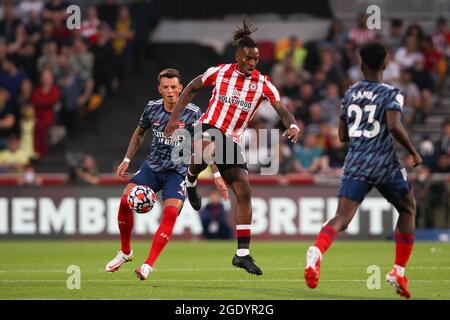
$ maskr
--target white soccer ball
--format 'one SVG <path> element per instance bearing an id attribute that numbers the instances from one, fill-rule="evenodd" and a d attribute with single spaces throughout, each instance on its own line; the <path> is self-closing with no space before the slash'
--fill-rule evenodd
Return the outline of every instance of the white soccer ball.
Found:
<path id="1" fill-rule="evenodd" d="M 150 187 L 142 185 L 136 185 L 130 192 L 127 198 L 128 205 L 133 212 L 140 214 L 144 214 L 150 211 L 153 207 L 156 201 L 156 195 Z"/>

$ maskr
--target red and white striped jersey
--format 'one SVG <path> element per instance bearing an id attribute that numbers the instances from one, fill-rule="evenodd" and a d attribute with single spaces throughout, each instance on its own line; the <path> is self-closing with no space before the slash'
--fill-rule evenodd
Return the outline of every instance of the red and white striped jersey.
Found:
<path id="1" fill-rule="evenodd" d="M 267 76 L 263 75 L 258 71 L 255 68 L 250 76 L 246 76 L 237 69 L 237 64 L 223 64 L 218 66 L 209 68 L 202 76 L 202 81 L 205 86 L 209 86 L 214 85 L 214 87 L 208 108 L 199 120 L 199 123 L 208 124 L 212 125 L 219 129 L 226 135 L 233 138 L 234 142 L 239 142 L 243 132 L 247 127 L 259 106 L 264 99 L 268 99 L 272 103 L 276 101 L 280 101 L 280 95 L 278 91 Z"/>

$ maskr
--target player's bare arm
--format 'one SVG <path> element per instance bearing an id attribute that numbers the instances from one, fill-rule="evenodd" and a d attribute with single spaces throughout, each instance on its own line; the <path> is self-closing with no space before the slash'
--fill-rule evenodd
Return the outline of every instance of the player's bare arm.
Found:
<path id="1" fill-rule="evenodd" d="M 279 101 L 275 101 L 272 105 L 278 114 L 284 125 L 287 129 L 283 134 L 283 136 L 287 136 L 293 143 L 297 143 L 301 136 L 301 129 L 298 127 L 297 122 L 293 114 L 283 107 Z"/>
<path id="2" fill-rule="evenodd" d="M 139 125 L 135 130 L 131 139 L 128 146 L 126 154 L 124 159 L 118 167 L 117 170 L 117 175 L 121 180 L 125 180 L 127 177 L 127 172 L 126 172 L 129 166 L 129 162 L 134 156 L 136 152 L 137 151 L 144 140 L 146 135 L 147 131 L 146 129 L 142 129 Z"/>
<path id="3" fill-rule="evenodd" d="M 340 120 L 338 131 L 338 135 L 341 142 L 349 142 L 348 127 L 346 121 Z"/>
<path id="4" fill-rule="evenodd" d="M 196 95 L 197 91 L 205 87 L 202 81 L 202 75 L 200 75 L 193 79 L 186 87 L 181 94 L 172 113 L 171 117 L 169 121 L 166 126 L 164 133 L 166 137 L 171 136 L 174 131 L 179 127 L 178 123 L 178 119 L 181 114 L 186 106 L 193 100 Z"/>
<path id="5" fill-rule="evenodd" d="M 416 150 L 413 145 L 406 131 L 406 130 L 401 122 L 401 113 L 397 111 L 387 111 L 386 115 L 388 127 L 390 131 L 396 140 L 412 155 L 414 163 L 414 167 L 418 166 L 418 165 L 422 164 L 422 159 L 420 155 Z"/>

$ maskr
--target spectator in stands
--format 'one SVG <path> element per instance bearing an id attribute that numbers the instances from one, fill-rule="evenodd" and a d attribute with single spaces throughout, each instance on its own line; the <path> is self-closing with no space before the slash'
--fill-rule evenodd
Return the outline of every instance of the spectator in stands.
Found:
<path id="1" fill-rule="evenodd" d="M 280 91 L 282 95 L 290 98 L 291 99 L 295 100 L 299 99 L 299 87 L 300 83 L 298 73 L 293 69 L 289 69 L 286 73 L 284 80 L 284 84 L 280 87 Z"/>
<path id="2" fill-rule="evenodd" d="M 252 121 L 251 126 L 252 130 L 247 130 L 246 134 L 242 137 L 242 141 L 244 141 L 245 151 L 245 158 L 248 159 L 248 164 L 247 164 L 249 172 L 255 173 L 260 172 L 261 168 L 266 167 L 270 165 L 270 157 L 275 153 L 271 151 L 272 146 L 270 144 L 268 125 L 267 121 L 263 118 L 256 118 Z M 266 135 L 265 137 L 262 135 Z"/>
<path id="3" fill-rule="evenodd" d="M 337 130 L 335 129 L 330 131 L 329 135 L 330 141 L 330 147 L 325 150 L 323 155 L 321 158 L 321 168 L 320 172 L 328 174 L 339 175 L 341 174 L 347 152 L 347 148 L 345 144 L 340 141 Z"/>
<path id="4" fill-rule="evenodd" d="M 36 174 L 36 172 L 35 168 L 32 164 L 28 164 L 24 167 L 24 171 L 22 175 L 18 178 L 17 183 L 18 185 L 23 186 L 29 186 L 29 187 L 42 185 L 43 181 L 43 179 Z"/>
<path id="5" fill-rule="evenodd" d="M 286 55 L 285 59 L 277 63 L 273 66 L 271 71 L 270 78 L 273 84 L 278 88 L 282 88 L 285 84 L 288 76 L 288 72 L 292 71 L 291 79 L 294 74 L 296 79 L 298 75 L 294 68 L 293 64 L 292 53 Z M 293 80 L 291 80 L 291 84 L 297 82 L 297 79 Z M 297 86 L 297 93 L 298 91 L 298 84 Z"/>
<path id="6" fill-rule="evenodd" d="M 44 21 L 42 25 L 42 29 L 40 38 L 38 42 L 36 44 L 36 49 L 38 56 L 45 54 L 45 47 L 48 42 L 54 42 L 53 34 L 55 29 L 52 22 L 48 21 Z"/>
<path id="7" fill-rule="evenodd" d="M 62 124 L 66 129 L 69 134 L 73 133 L 78 119 L 79 110 L 87 100 L 81 100 L 83 91 L 82 86 L 83 81 L 80 75 L 76 72 L 74 67 L 65 55 L 59 56 L 60 62 L 60 74 L 56 77 L 56 81 L 61 91 L 61 104 L 60 117 Z"/>
<path id="8" fill-rule="evenodd" d="M 39 74 L 43 70 L 47 68 L 51 70 L 53 74 L 59 74 L 59 65 L 58 46 L 56 42 L 57 41 L 48 41 L 44 46 L 43 55 L 38 58 L 38 70 Z"/>
<path id="9" fill-rule="evenodd" d="M 323 99 L 326 95 L 326 85 L 327 83 L 326 74 L 323 70 L 319 69 L 314 73 L 312 81 L 314 88 L 314 94 L 315 100 L 319 100 Z"/>
<path id="10" fill-rule="evenodd" d="M 292 63 L 297 72 L 303 69 L 304 62 L 307 55 L 307 49 L 303 47 L 303 43 L 300 41 L 296 35 L 292 35 L 288 38 L 282 39 L 276 44 L 275 53 L 275 59 L 278 61 L 283 61 L 289 53 L 292 55 Z"/>
<path id="11" fill-rule="evenodd" d="M 132 64 L 133 54 L 133 43 L 135 35 L 134 29 L 134 25 L 130 15 L 129 8 L 125 5 L 121 5 L 119 9 L 118 18 L 115 25 L 113 37 L 114 38 L 113 43 L 114 50 L 117 57 L 119 68 L 119 80 L 122 81 L 127 78 L 130 73 Z"/>
<path id="12" fill-rule="evenodd" d="M 11 55 L 15 55 L 19 54 L 21 48 L 26 41 L 27 41 L 28 37 L 25 27 L 23 24 L 17 24 L 16 28 L 13 41 L 11 41 L 8 45 L 8 54 Z"/>
<path id="13" fill-rule="evenodd" d="M 386 57 L 386 67 L 383 73 L 383 81 L 395 87 L 398 87 L 400 79 L 401 69 L 400 65 L 399 64 L 392 56 L 392 51 L 388 48 L 388 53 Z"/>
<path id="14" fill-rule="evenodd" d="M 297 119 L 300 119 L 306 123 L 308 123 L 309 117 L 309 111 L 310 105 L 316 101 L 316 98 L 314 94 L 314 88 L 312 82 L 304 82 L 300 87 L 300 99 L 295 101 L 296 109 L 295 114 L 294 114 Z"/>
<path id="15" fill-rule="evenodd" d="M 117 68 L 110 67 L 117 64 L 115 55 L 111 40 L 111 31 L 109 27 L 106 23 L 102 23 L 99 29 L 98 39 L 97 43 L 93 46 L 92 51 L 94 55 L 94 68 L 93 72 L 95 87 L 94 91 L 102 96 L 111 89 L 113 79 L 117 78 Z"/>
<path id="16" fill-rule="evenodd" d="M 5 89 L 0 87 L 0 150 L 6 149 L 7 145 L 7 141 L 8 137 L 14 133 L 16 118 L 12 109 L 8 103 L 9 97 L 9 92 Z"/>
<path id="17" fill-rule="evenodd" d="M 49 152 L 48 139 L 49 139 L 48 134 L 51 127 L 55 122 L 55 117 L 54 112 L 56 105 L 60 102 L 61 93 L 59 88 L 54 82 L 54 75 L 50 69 L 44 69 L 41 74 L 41 83 L 34 89 L 31 100 L 36 112 L 35 139 L 35 147 L 41 158 L 45 156 Z"/>
<path id="18" fill-rule="evenodd" d="M 207 239 L 232 239 L 232 234 L 231 229 L 227 221 L 227 217 L 225 209 L 220 197 L 220 193 L 215 189 L 211 189 L 209 197 L 209 202 L 200 212 L 200 216 L 202 224 L 203 230 L 203 236 Z"/>
<path id="19" fill-rule="evenodd" d="M 31 95 L 32 89 L 32 84 L 23 71 L 18 69 L 18 64 L 19 62 L 17 56 L 8 56 L 2 63 L 2 71 L 0 71 L 0 87 L 4 88 L 8 91 L 9 97 L 8 103 L 11 111 L 14 113 L 18 119 L 20 115 L 20 107 L 28 100 Z"/>
<path id="20" fill-rule="evenodd" d="M 433 85 L 439 83 L 443 77 L 445 72 L 445 67 L 446 69 L 444 58 L 434 47 L 432 41 L 430 37 L 424 37 L 420 44 L 421 50 L 424 56 L 424 70 L 430 75 L 433 82 Z"/>
<path id="21" fill-rule="evenodd" d="M 13 173 L 21 173 L 30 160 L 30 156 L 28 152 L 21 147 L 21 142 L 17 136 L 14 135 L 8 138 L 8 147 L 6 150 L 0 151 L 0 172 Z"/>
<path id="22" fill-rule="evenodd" d="M 118 14 L 119 8 L 117 3 L 116 0 L 103 0 L 103 2 L 98 5 L 97 8 L 97 12 L 100 20 L 105 22 L 109 25 L 111 29 L 114 29 L 118 18 Z"/>
<path id="23" fill-rule="evenodd" d="M 278 159 L 279 169 L 278 174 L 282 175 L 295 172 L 296 169 L 295 164 L 296 160 L 293 152 L 291 147 L 287 144 L 286 140 L 284 137 L 280 136 L 280 138 L 278 148 Z"/>
<path id="24" fill-rule="evenodd" d="M 437 155 L 438 153 L 433 144 L 433 142 L 430 137 L 427 135 L 425 136 L 424 136 L 419 145 L 418 151 L 422 157 L 424 165 L 430 168 L 431 168 L 436 165 L 435 164 L 437 159 Z"/>
<path id="25" fill-rule="evenodd" d="M 98 169 L 94 158 L 89 155 L 85 155 L 82 159 L 81 163 L 70 170 L 69 175 L 69 182 L 79 184 L 84 184 L 95 185 L 99 184 L 100 180 L 98 173 Z"/>
<path id="26" fill-rule="evenodd" d="M 41 0 L 22 0 L 18 6 L 18 8 L 19 14 L 23 23 L 26 24 L 28 21 L 30 14 L 34 14 L 40 17 L 41 17 L 44 7 L 44 2 Z"/>
<path id="27" fill-rule="evenodd" d="M 445 57 L 449 57 L 450 55 L 449 49 L 450 39 L 450 31 L 448 31 L 447 26 L 447 21 L 445 17 L 439 17 L 436 21 L 436 31 L 432 33 L 432 40 L 434 48 L 443 56 Z"/>
<path id="28" fill-rule="evenodd" d="M 327 34 L 325 38 L 325 44 L 329 45 L 338 50 L 341 50 L 345 45 L 347 37 L 347 35 L 345 31 L 341 21 L 339 20 L 333 20 L 329 26 Z"/>
<path id="29" fill-rule="evenodd" d="M 375 40 L 376 36 L 375 30 L 371 30 L 367 28 L 367 15 L 364 13 L 360 13 L 357 18 L 357 26 L 349 31 L 348 35 L 348 39 L 352 41 L 358 47 Z"/>
<path id="30" fill-rule="evenodd" d="M 135 71 L 139 71 L 141 64 L 142 60 L 145 55 L 146 48 L 149 41 L 149 37 L 152 30 L 157 26 L 158 22 L 158 17 L 155 5 L 155 1 L 136 0 L 132 0 L 129 6 L 130 8 L 130 12 L 134 25 L 135 34 L 134 41 L 134 56 L 133 58 Z"/>
<path id="31" fill-rule="evenodd" d="M 422 40 L 424 38 L 425 34 L 421 26 L 417 24 L 412 24 L 410 25 L 409 25 L 405 33 L 405 40 L 410 37 L 415 38 L 417 44 L 419 44 Z"/>
<path id="32" fill-rule="evenodd" d="M 296 161 L 295 167 L 297 172 L 304 173 L 317 173 L 320 168 L 320 158 L 323 152 L 321 148 L 317 144 L 318 140 L 319 128 L 311 125 L 307 127 L 306 132 L 304 137 L 304 141 L 303 145 L 294 145 L 294 153 Z"/>
<path id="33" fill-rule="evenodd" d="M 412 81 L 418 86 L 421 96 L 421 109 L 420 118 L 416 120 L 422 123 L 425 122 L 425 117 L 429 114 L 431 107 L 431 97 L 435 87 L 435 84 L 432 78 L 430 73 L 425 70 L 424 60 L 419 60 L 411 70 L 412 76 Z"/>
<path id="34" fill-rule="evenodd" d="M 421 104 L 420 93 L 419 89 L 416 84 L 412 83 L 412 74 L 411 70 L 407 69 L 401 71 L 400 82 L 398 86 L 400 90 L 404 97 L 404 113 L 403 115 L 407 123 L 411 123 L 413 121 L 420 121 L 420 114 Z"/>
<path id="35" fill-rule="evenodd" d="M 82 21 L 81 30 L 81 35 L 83 39 L 87 39 L 91 45 L 95 45 L 97 43 L 99 30 L 101 23 L 100 19 L 98 17 L 97 12 L 97 8 L 94 6 L 89 6 L 87 9 L 86 19 Z"/>
<path id="36" fill-rule="evenodd" d="M 36 83 L 38 78 L 37 63 L 37 53 L 35 47 L 31 41 L 27 41 L 23 46 L 20 52 L 19 63 L 25 73 L 28 77 L 32 83 Z"/>
<path id="37" fill-rule="evenodd" d="M 450 156 L 450 117 L 443 122 L 442 127 L 440 138 L 436 144 L 436 150 L 440 153 L 446 153 Z"/>
<path id="38" fill-rule="evenodd" d="M 320 69 L 325 75 L 326 82 L 331 81 L 337 83 L 341 83 L 342 79 L 342 73 L 338 66 L 339 66 L 337 62 L 335 56 L 335 52 L 331 48 L 327 47 L 322 47 L 320 50 L 320 58 L 321 64 Z"/>
<path id="39" fill-rule="evenodd" d="M 75 69 L 79 74 L 81 78 L 85 81 L 91 80 L 93 78 L 94 58 L 94 54 L 88 51 L 88 48 L 85 42 L 80 38 L 75 38 L 73 44 L 73 52 L 70 57 L 70 62 L 75 68 Z"/>
<path id="40" fill-rule="evenodd" d="M 337 127 L 339 123 L 339 112 L 341 104 L 341 98 L 339 95 L 339 88 L 337 84 L 333 82 L 329 82 L 327 85 L 325 98 L 319 102 L 321 106 L 323 112 L 324 120 L 329 123 L 335 127 Z"/>
<path id="41" fill-rule="evenodd" d="M 27 42 L 31 42 L 34 46 L 35 45 L 40 41 L 41 37 L 42 27 L 42 23 L 39 16 L 34 12 L 31 12 L 28 22 L 23 26 L 25 26 L 26 34 L 28 35 Z"/>
<path id="42" fill-rule="evenodd" d="M 397 51 L 397 50 L 403 43 L 403 33 L 402 35 L 403 27 L 403 20 L 398 18 L 393 18 L 395 19 L 391 19 L 390 24 L 389 34 L 385 37 L 384 41 L 386 45 L 386 46 L 390 47 L 393 52 Z"/>
<path id="43" fill-rule="evenodd" d="M 320 103 L 315 102 L 310 105 L 309 109 L 309 113 L 308 122 L 307 120 L 308 125 L 319 125 L 319 126 L 325 122 L 325 120 L 322 109 Z"/>
<path id="44" fill-rule="evenodd" d="M 45 4 L 43 12 L 43 18 L 50 21 L 56 25 L 58 25 L 64 22 L 68 15 L 66 10 L 69 5 L 66 1 L 62 0 L 48 0 Z"/>
<path id="45" fill-rule="evenodd" d="M 15 37 L 16 27 L 20 24 L 20 20 L 14 13 L 14 6 L 10 3 L 4 3 L 3 6 L 3 16 L 1 20 L 0 21 L 0 36 L 5 38 L 7 42 L 11 42 L 13 41 Z"/>
<path id="46" fill-rule="evenodd" d="M 408 36 L 405 41 L 405 46 L 401 47 L 396 51 L 395 56 L 395 60 L 399 63 L 401 67 L 406 69 L 414 67 L 418 61 L 423 61 L 424 57 L 422 53 L 418 50 L 418 42 L 415 36 Z"/>

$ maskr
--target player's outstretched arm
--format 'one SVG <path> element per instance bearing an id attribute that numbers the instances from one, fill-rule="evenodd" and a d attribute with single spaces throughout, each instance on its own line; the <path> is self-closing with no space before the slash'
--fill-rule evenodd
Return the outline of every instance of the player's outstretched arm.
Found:
<path id="1" fill-rule="evenodd" d="M 342 120 L 340 120 L 338 131 L 338 135 L 341 142 L 347 142 L 349 141 L 348 128 L 346 121 Z"/>
<path id="2" fill-rule="evenodd" d="M 388 128 L 396 140 L 412 155 L 414 162 L 414 168 L 422 163 L 422 159 L 420 155 L 416 150 L 413 145 L 406 131 L 406 130 L 401 122 L 401 112 L 394 110 L 388 110 L 386 114 Z"/>
<path id="3" fill-rule="evenodd" d="M 175 130 L 179 128 L 178 120 L 185 107 L 192 101 L 196 94 L 199 90 L 205 87 L 202 81 L 202 75 L 200 75 L 193 79 L 186 87 L 181 94 L 172 113 L 169 121 L 166 126 L 164 133 L 166 137 L 170 137 Z"/>
<path id="4" fill-rule="evenodd" d="M 127 151 L 123 161 L 121 163 L 118 167 L 116 173 L 119 178 L 123 180 L 127 179 L 127 171 L 129 164 L 129 163 L 134 156 L 136 152 L 139 148 L 145 138 L 146 132 L 147 134 L 147 130 L 142 128 L 139 125 L 135 130 L 131 139 L 129 143 Z"/>
<path id="5" fill-rule="evenodd" d="M 297 122 L 293 114 L 283 107 L 279 101 L 276 101 L 272 103 L 273 108 L 275 109 L 287 130 L 283 133 L 283 136 L 287 136 L 293 143 L 297 143 L 298 141 L 301 137 L 301 130 L 297 124 Z"/>

